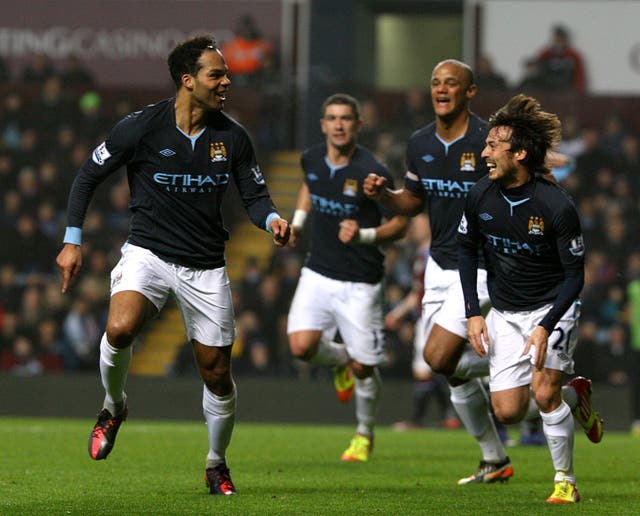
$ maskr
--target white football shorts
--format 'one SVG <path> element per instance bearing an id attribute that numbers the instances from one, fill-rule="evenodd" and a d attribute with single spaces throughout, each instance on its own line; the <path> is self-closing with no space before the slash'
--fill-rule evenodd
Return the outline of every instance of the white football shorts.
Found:
<path id="1" fill-rule="evenodd" d="M 527 339 L 552 306 L 547 305 L 535 310 L 522 312 L 508 312 L 491 309 L 486 319 L 489 340 L 488 353 L 490 364 L 490 390 L 494 392 L 531 384 L 535 351 L 533 345 L 528 355 L 522 355 Z M 576 301 L 556 325 L 548 340 L 545 368 L 556 370 L 569 374 L 574 373 L 574 362 L 573 357 L 577 341 L 580 302 Z"/>
<path id="2" fill-rule="evenodd" d="M 436 323 L 443 328 L 465 339 L 467 338 L 467 323 L 464 298 L 458 270 L 443 270 L 433 258 L 429 257 L 425 268 L 424 293 L 422 301 L 422 322 L 425 336 L 429 336 L 432 326 Z M 486 310 L 490 303 L 487 287 L 487 275 L 485 269 L 478 269 L 477 278 L 477 290 L 481 307 Z"/>
<path id="3" fill-rule="evenodd" d="M 318 330 L 323 332 L 325 339 L 334 340 L 336 328 L 341 336 L 350 357 L 363 365 L 378 365 L 384 362 L 383 305 L 383 291 L 381 283 L 375 284 L 341 281 L 329 278 L 303 266 L 288 316 L 288 334 L 306 330 Z"/>
<path id="4" fill-rule="evenodd" d="M 423 352 L 426 341 L 425 325 L 421 316 L 415 323 L 415 332 L 413 344 L 414 346 L 412 364 L 412 370 L 416 376 L 428 376 L 432 371 L 431 367 L 425 361 Z"/>
<path id="5" fill-rule="evenodd" d="M 163 308 L 170 294 L 174 295 L 185 325 L 188 340 L 194 339 L 204 345 L 220 347 L 231 345 L 235 338 L 234 314 L 229 280 L 225 267 L 214 269 L 194 269 L 166 262 L 148 250 L 126 242 L 121 250 L 123 256 L 111 272 L 111 295 L 123 291 L 132 290 L 140 293 L 152 302 L 159 311 Z"/>

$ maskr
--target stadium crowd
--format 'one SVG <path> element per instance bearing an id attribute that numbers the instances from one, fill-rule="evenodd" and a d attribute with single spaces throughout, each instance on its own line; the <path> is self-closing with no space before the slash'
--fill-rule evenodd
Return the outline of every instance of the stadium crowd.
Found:
<path id="1" fill-rule="evenodd" d="M 73 289 L 75 295 L 62 297 L 55 261 L 66 223 L 64 219 L 66 197 L 77 168 L 105 136 L 105 131 L 136 106 L 125 96 L 102 95 L 83 66 L 74 59 L 65 70 L 57 71 L 39 55 L 20 77 L 1 76 L 0 87 L 3 93 L 0 108 L 0 227 L 4 240 L 0 261 L 0 371 L 18 375 L 35 375 L 47 372 L 96 369 L 99 339 L 104 327 L 109 291 L 109 272 L 117 260 L 128 229 L 128 192 L 124 171 L 109 183 L 94 200 L 83 231 L 83 253 L 85 265 Z M 596 381 L 622 387 L 631 385 L 640 345 L 632 346 L 633 318 L 628 315 L 640 306 L 640 245 L 635 237 L 640 229 L 640 206 L 637 195 L 640 190 L 640 135 L 623 113 L 613 112 L 596 125 L 585 125 L 572 112 L 559 113 L 564 127 L 560 151 L 570 157 L 568 166 L 556 170 L 557 178 L 575 199 L 581 217 L 588 253 L 576 369 Z M 268 268 L 260 268 L 258 259 L 248 258 L 242 280 L 233 285 L 237 323 L 243 350 L 234 362 L 238 373 L 290 376 L 310 376 L 327 373 L 291 359 L 286 336 L 286 316 L 304 256 L 304 248 L 275 250 Z M 408 135 L 433 117 L 424 91 L 409 90 L 393 113 L 381 113 L 383 93 L 361 98 L 364 123 L 359 140 L 388 165 L 398 181 L 402 182 L 404 149 Z M 407 237 L 391 246 L 387 252 L 386 303 L 389 311 L 400 302 L 412 289 L 414 260 L 421 242 L 410 230 Z M 414 309 L 395 330 L 389 330 L 388 363 L 383 373 L 389 376 L 410 377 L 414 323 L 418 313 Z M 195 374 L 190 350 L 179 354 L 169 374 Z M 232 210 L 226 222 L 230 228 L 242 214 Z M 504 81 L 492 79 L 485 88 L 505 88 Z M 269 105 L 259 111 L 262 120 L 270 116 Z M 261 130 L 251 120 L 241 120 L 251 130 Z M 526 93 L 543 96 L 549 93 L 534 88 Z"/>

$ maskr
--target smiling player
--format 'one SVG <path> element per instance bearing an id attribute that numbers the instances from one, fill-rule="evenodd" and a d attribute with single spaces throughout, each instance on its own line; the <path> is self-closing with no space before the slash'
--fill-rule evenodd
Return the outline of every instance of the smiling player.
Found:
<path id="1" fill-rule="evenodd" d="M 88 450 L 93 460 L 105 459 L 113 448 L 118 430 L 128 414 L 125 386 L 133 342 L 144 326 L 162 309 L 170 294 L 174 295 L 180 308 L 203 382 L 203 409 L 208 428 L 209 450 L 206 460 L 206 482 L 212 494 L 236 494 L 226 463 L 226 450 L 232 436 L 236 407 L 236 387 L 231 375 L 230 359 L 235 330 L 231 293 L 225 265 L 224 249 L 228 234 L 222 222 L 221 204 L 230 180 L 235 182 L 246 210 L 255 225 L 272 234 L 275 245 L 282 246 L 288 242 L 289 226 L 278 214 L 272 202 L 247 133 L 238 123 L 222 112 L 231 82 L 225 61 L 212 37 L 198 36 L 178 44 L 168 56 L 169 69 L 177 90 L 175 97 L 157 103 L 129 115 L 119 122 L 78 171 L 69 196 L 67 229 L 62 250 L 56 259 L 62 276 L 62 291 L 66 292 L 81 266 L 81 231 L 86 212 L 96 187 L 111 174 L 126 165 L 131 196 L 131 221 L 129 238 L 122 248 L 122 258 L 111 273 L 111 296 L 106 330 L 100 344 L 100 373 L 106 393 L 103 406 L 89 439 Z"/>

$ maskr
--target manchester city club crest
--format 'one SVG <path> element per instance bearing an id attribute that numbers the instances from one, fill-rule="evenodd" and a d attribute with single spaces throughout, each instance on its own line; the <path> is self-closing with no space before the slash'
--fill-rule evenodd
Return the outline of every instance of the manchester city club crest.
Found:
<path id="1" fill-rule="evenodd" d="M 536 216 L 531 216 L 528 223 L 528 233 L 532 235 L 544 235 L 544 221 L 542 217 Z"/>
<path id="2" fill-rule="evenodd" d="M 476 167 L 476 161 L 475 154 L 471 152 L 462 153 L 460 160 L 460 171 L 465 172 L 474 172 Z"/>
<path id="3" fill-rule="evenodd" d="M 220 162 L 227 161 L 227 151 L 224 142 L 212 142 L 210 145 L 210 153 L 211 161 L 215 163 L 216 162 Z"/>
<path id="4" fill-rule="evenodd" d="M 343 195 L 347 196 L 354 197 L 357 195 L 358 189 L 358 184 L 357 180 L 351 179 L 346 179 L 344 184 L 343 187 Z"/>

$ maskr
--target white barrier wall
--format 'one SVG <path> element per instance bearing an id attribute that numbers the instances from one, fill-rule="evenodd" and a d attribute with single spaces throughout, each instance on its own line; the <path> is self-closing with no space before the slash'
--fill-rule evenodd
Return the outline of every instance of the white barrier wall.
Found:
<path id="1" fill-rule="evenodd" d="M 580 50 L 586 62 L 588 81 L 588 93 L 599 95 L 640 95 L 640 0 L 538 0 L 534 1 L 516 0 L 469 0 L 469 4 L 481 6 L 480 33 L 480 43 L 484 53 L 491 57 L 496 68 L 513 84 L 517 84 L 522 76 L 524 58 L 534 55 L 550 40 L 551 27 L 559 22 L 569 29 L 575 47 Z"/>

